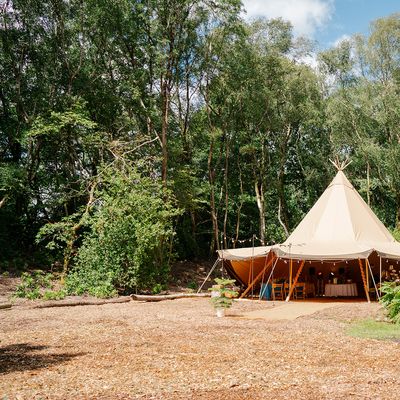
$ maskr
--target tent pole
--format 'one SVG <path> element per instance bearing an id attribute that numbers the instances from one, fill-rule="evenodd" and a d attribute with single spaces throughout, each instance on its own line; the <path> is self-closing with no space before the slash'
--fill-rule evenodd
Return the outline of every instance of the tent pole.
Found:
<path id="1" fill-rule="evenodd" d="M 290 264 L 289 277 L 289 292 L 293 291 L 292 290 L 292 282 L 293 266 L 293 261 L 294 260 L 290 259 L 290 263 L 289 266 Z"/>
<path id="2" fill-rule="evenodd" d="M 369 274 L 367 262 L 369 260 L 365 259 L 365 264 L 366 280 L 366 285 L 369 293 L 370 286 L 369 281 Z"/>
<path id="3" fill-rule="evenodd" d="M 366 259 L 369 269 L 371 276 L 374 286 L 378 301 L 380 299 L 380 295 L 378 291 L 374 276 L 373 275 L 372 269 L 368 259 Z"/>
<path id="4" fill-rule="evenodd" d="M 365 292 L 368 303 L 370 303 L 369 290 L 368 292 L 366 278 L 362 263 L 361 259 L 358 259 L 360 271 L 362 279 Z"/>
<path id="5" fill-rule="evenodd" d="M 241 298 L 245 297 L 246 295 L 260 279 L 269 266 L 271 266 L 272 262 L 274 261 L 274 257 L 272 257 L 270 261 L 266 264 L 265 268 L 261 271 L 242 294 L 240 297 Z"/>
<path id="6" fill-rule="evenodd" d="M 253 233 L 252 240 L 252 280 L 254 277 L 254 240 L 255 236 Z M 251 297 L 253 300 L 254 296 L 254 285 L 252 288 L 252 295 Z"/>
<path id="7" fill-rule="evenodd" d="M 267 280 L 266 282 L 267 286 L 269 282 L 270 281 L 274 271 L 277 263 L 279 259 L 280 258 L 276 257 L 275 261 L 272 267 L 271 271 Z"/>
<path id="8" fill-rule="evenodd" d="M 198 290 L 197 293 L 201 293 L 200 292 L 206 282 L 209 278 L 212 273 L 218 264 L 220 260 L 221 261 L 223 260 L 220 258 L 218 258 L 215 262 L 213 266 L 207 276 Z"/>
<path id="9" fill-rule="evenodd" d="M 380 262 L 380 279 L 379 281 L 380 285 L 379 290 L 381 296 L 382 294 L 382 288 L 381 290 L 382 286 L 382 258 L 383 257 L 379 256 Z"/>
<path id="10" fill-rule="evenodd" d="M 259 294 L 259 300 L 261 300 L 261 295 L 263 294 L 262 291 L 262 286 L 264 283 L 265 272 L 265 268 L 267 261 L 268 257 L 266 255 L 265 260 L 263 271 L 264 272 L 261 279 L 261 288 Z"/>
<path id="11" fill-rule="evenodd" d="M 303 269 L 305 263 L 305 259 L 304 261 L 303 259 L 300 265 L 294 280 L 293 284 L 289 290 L 289 293 L 285 301 L 288 302 L 290 301 L 290 298 L 296 286 L 298 280 Z"/>

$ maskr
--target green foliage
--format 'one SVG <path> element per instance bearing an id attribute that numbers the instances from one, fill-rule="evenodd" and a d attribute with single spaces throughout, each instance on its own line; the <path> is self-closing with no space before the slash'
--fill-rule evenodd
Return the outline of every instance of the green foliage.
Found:
<path id="1" fill-rule="evenodd" d="M 400 324 L 400 284 L 396 282 L 385 282 L 382 286 L 382 291 L 383 295 L 380 300 L 383 305 L 387 311 L 389 319 L 397 324 Z"/>
<path id="2" fill-rule="evenodd" d="M 192 290 L 196 290 L 198 287 L 198 286 L 197 282 L 193 281 L 190 281 L 187 285 L 188 288 Z"/>
<path id="3" fill-rule="evenodd" d="M 267 243 L 282 241 L 319 197 L 334 173 L 328 160 L 338 154 L 353 160 L 346 172 L 379 217 L 391 229 L 400 227 L 400 144 L 400 110 L 399 14 L 375 21 L 368 36 L 359 35 L 319 54 L 322 75 L 302 62 L 312 49 L 310 43 L 294 38 L 291 24 L 280 19 L 245 22 L 240 18 L 240 0 L 217 0 L 210 2 L 193 0 L 149 1 L 75 0 L 67 1 L 13 1 L 1 10 L 3 23 L 0 38 L 0 260 L 2 267 L 21 270 L 53 261 L 64 256 L 65 266 L 76 264 L 76 269 L 67 277 L 68 291 L 105 297 L 132 290 L 153 290 L 166 281 L 171 253 L 183 259 L 206 258 L 213 254 L 222 236 L 228 246 L 256 234 Z M 90 186 L 99 179 L 94 204 L 87 208 Z M 102 164 L 116 167 L 103 178 Z M 125 163 L 133 172 L 123 171 Z M 117 170 L 115 183 L 110 177 Z M 183 212 L 175 219 L 177 208 Z"/>
<path id="4" fill-rule="evenodd" d="M 67 292 L 63 289 L 56 291 L 49 291 L 47 290 L 43 293 L 42 298 L 44 300 L 61 300 L 65 298 L 67 294 Z"/>
<path id="5" fill-rule="evenodd" d="M 239 295 L 238 290 L 234 286 L 235 280 L 219 278 L 215 278 L 216 285 L 214 285 L 209 289 L 212 293 L 211 302 L 215 308 L 230 308 L 233 303 L 233 299 Z"/>
<path id="6" fill-rule="evenodd" d="M 15 296 L 21 298 L 27 298 L 31 300 L 37 299 L 43 297 L 42 289 L 47 289 L 53 286 L 52 282 L 55 277 L 50 273 L 46 273 L 40 270 L 36 270 L 31 273 L 25 272 L 21 275 L 21 283 L 17 287 L 14 293 Z"/>
<path id="7" fill-rule="evenodd" d="M 101 188 L 95 193 L 97 205 L 87 223 L 89 231 L 85 235 L 81 246 L 76 257 L 76 266 L 67 277 L 66 284 L 69 292 L 78 294 L 87 293 L 100 297 L 109 297 L 121 292 L 126 292 L 159 289 L 165 284 L 168 278 L 171 255 L 171 242 L 174 235 L 173 220 L 179 213 L 169 192 L 165 191 L 157 181 L 144 177 L 131 165 L 127 165 L 121 170 L 111 166 L 103 171 Z"/>
<path id="8" fill-rule="evenodd" d="M 396 239 L 394 240 L 400 241 L 400 230 L 398 227 L 396 228 L 392 231 L 393 237 Z"/>
<path id="9" fill-rule="evenodd" d="M 153 287 L 151 291 L 152 294 L 158 294 L 162 292 L 162 291 L 166 289 L 166 285 L 164 285 L 166 284 L 156 283 Z"/>

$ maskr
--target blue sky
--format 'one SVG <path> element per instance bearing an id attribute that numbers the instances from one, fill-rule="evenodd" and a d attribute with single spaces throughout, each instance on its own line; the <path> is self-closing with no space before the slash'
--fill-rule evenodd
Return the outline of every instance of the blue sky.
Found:
<path id="1" fill-rule="evenodd" d="M 368 34 L 370 22 L 378 18 L 390 15 L 396 12 L 400 12 L 400 0 L 242 0 L 247 13 L 246 18 L 252 18 L 262 16 L 269 18 L 281 17 L 292 22 L 294 29 L 295 35 L 303 35 L 318 41 L 321 48 L 325 48 L 330 47 L 342 39 L 355 33 L 359 33 Z"/>

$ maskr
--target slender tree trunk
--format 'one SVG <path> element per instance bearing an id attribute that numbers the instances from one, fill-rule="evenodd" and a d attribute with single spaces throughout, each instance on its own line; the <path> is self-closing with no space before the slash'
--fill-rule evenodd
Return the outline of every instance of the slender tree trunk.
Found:
<path id="1" fill-rule="evenodd" d="M 239 174 L 240 192 L 240 200 L 239 205 L 237 210 L 236 227 L 236 231 L 235 238 L 233 244 L 233 248 L 236 248 L 236 245 L 239 238 L 240 225 L 241 215 L 241 211 L 243 204 L 243 182 L 239 159 L 237 163 L 238 165 Z"/>
<path id="2" fill-rule="evenodd" d="M 212 253 L 215 248 L 218 250 L 220 249 L 218 237 L 219 237 L 218 219 L 217 214 L 215 200 L 215 184 L 214 180 L 215 176 L 215 172 L 212 165 L 213 158 L 214 142 L 214 138 L 211 138 L 209 151 L 208 162 L 208 170 L 210 189 L 210 206 L 211 214 L 213 229 L 213 239 L 211 243 L 210 250 Z"/>
<path id="3" fill-rule="evenodd" d="M 278 186 L 277 188 L 278 192 L 280 216 L 279 220 L 284 228 L 285 232 L 288 232 L 289 228 L 289 219 L 287 214 L 287 210 L 285 197 L 284 190 L 285 182 L 284 184 L 285 174 L 285 165 L 287 157 L 287 149 L 290 136 L 292 132 L 291 124 L 289 124 L 286 131 L 281 147 L 280 162 L 280 166 L 278 176 Z"/>
<path id="4" fill-rule="evenodd" d="M 290 235 L 289 234 L 287 227 L 284 223 L 281 218 L 281 199 L 279 199 L 278 202 L 278 220 L 281 225 L 283 228 L 285 232 L 286 238 Z"/>
<path id="5" fill-rule="evenodd" d="M 228 186 L 228 179 L 229 157 L 229 139 L 227 134 L 226 138 L 225 155 L 225 164 L 224 179 L 225 201 L 225 208 L 224 217 L 223 232 L 224 248 L 228 248 L 227 236 L 227 232 L 228 210 L 229 199 Z"/>
<path id="6" fill-rule="evenodd" d="M 162 182 L 165 189 L 167 185 L 168 156 L 167 139 L 168 126 L 169 106 L 169 90 L 167 82 L 164 81 L 162 91 L 162 119 L 161 136 L 162 158 L 162 169 L 161 173 L 162 177 Z"/>
<path id="7" fill-rule="evenodd" d="M 261 182 L 255 181 L 255 189 L 258 211 L 259 209 L 259 220 L 260 238 L 261 244 L 264 245 L 265 243 L 265 232 L 266 228 L 265 217 L 265 205 L 264 192 L 263 183 Z"/>

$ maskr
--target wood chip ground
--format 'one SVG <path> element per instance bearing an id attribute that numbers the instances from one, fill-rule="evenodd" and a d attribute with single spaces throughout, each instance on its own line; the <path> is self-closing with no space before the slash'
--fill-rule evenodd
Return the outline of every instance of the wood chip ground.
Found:
<path id="1" fill-rule="evenodd" d="M 349 321 L 357 318 L 374 317 L 380 307 L 376 304 L 358 303 L 344 303 L 292 321 L 269 321 L 261 319 L 252 320 L 240 318 L 246 312 L 272 306 L 271 304 L 252 302 L 238 302 L 225 318 L 216 318 L 208 300 L 199 298 L 149 303 L 134 302 L 93 306 L 36 309 L 21 305 L 0 312 L 0 399 L 36 400 L 43 399 L 270 399 L 395 399 L 400 391 L 400 343 L 392 341 L 381 341 L 349 337 L 344 333 Z"/>

